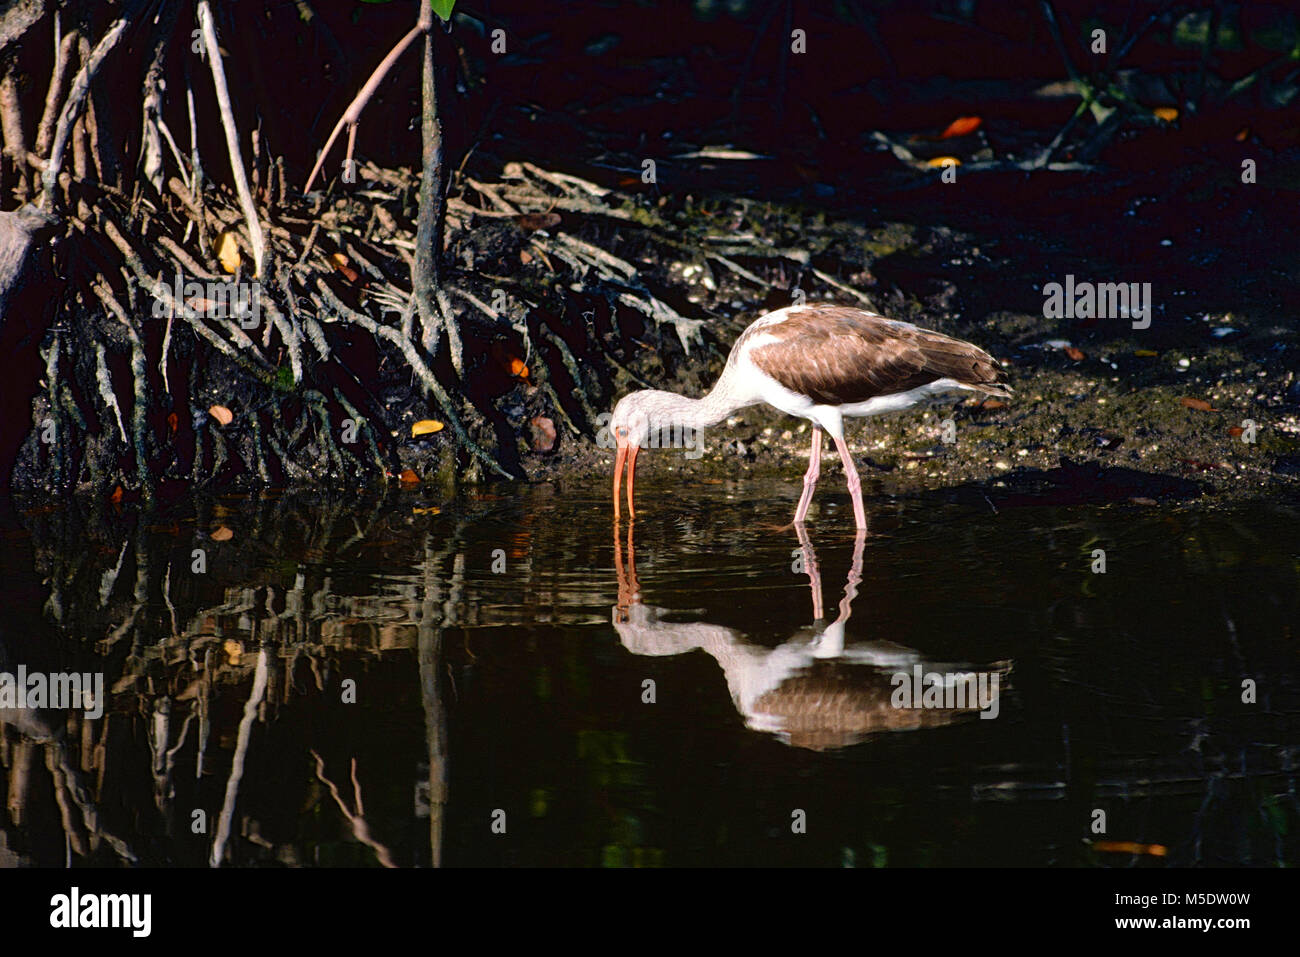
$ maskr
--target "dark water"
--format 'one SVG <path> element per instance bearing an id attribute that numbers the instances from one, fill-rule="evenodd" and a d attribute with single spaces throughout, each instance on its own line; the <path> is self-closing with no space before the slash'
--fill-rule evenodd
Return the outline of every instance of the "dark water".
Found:
<path id="1" fill-rule="evenodd" d="M 98 720 L 76 711 L 0 709 L 0 864 L 291 865 L 932 865 L 1270 866 L 1299 864 L 1300 662 L 1300 504 L 1011 507 L 931 499 L 869 500 L 870 533 L 855 541 L 846 495 L 828 489 L 805 539 L 779 527 L 792 513 L 794 487 L 784 483 L 646 484 L 631 544 L 612 527 L 604 475 L 587 484 L 510 489 L 448 502 L 406 492 L 376 503 L 274 498 L 203 501 L 158 517 L 66 506 L 17 516 L 4 534 L 3 670 L 105 672 L 109 702 Z M 924 672 L 997 675 L 996 697 L 964 707 L 896 708 L 892 675 Z M 1094 549 L 1105 550 L 1106 572 L 1094 573 Z M 194 549 L 202 549 L 207 570 L 194 573 Z"/>

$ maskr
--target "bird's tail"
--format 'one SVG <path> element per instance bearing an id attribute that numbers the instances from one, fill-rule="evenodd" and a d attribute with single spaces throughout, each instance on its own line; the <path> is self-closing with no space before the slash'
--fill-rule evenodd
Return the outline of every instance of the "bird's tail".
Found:
<path id="1" fill-rule="evenodd" d="M 1009 399 L 1014 395 L 1014 391 L 1009 384 L 1004 381 L 971 383 L 970 387 L 984 394 L 1001 398 Z M 1004 377 L 1006 373 L 1001 373 Z"/>

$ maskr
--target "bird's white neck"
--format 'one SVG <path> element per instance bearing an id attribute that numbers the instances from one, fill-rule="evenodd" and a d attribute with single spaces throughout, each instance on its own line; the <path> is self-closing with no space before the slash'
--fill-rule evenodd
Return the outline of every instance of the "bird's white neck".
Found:
<path id="1" fill-rule="evenodd" d="M 698 399 L 668 392 L 652 391 L 653 400 L 648 406 L 653 417 L 659 419 L 662 425 L 675 425 L 696 430 L 700 430 L 713 426 L 727 418 L 735 410 L 751 403 L 737 397 L 730 386 L 728 377 L 724 374 L 709 393 Z"/>

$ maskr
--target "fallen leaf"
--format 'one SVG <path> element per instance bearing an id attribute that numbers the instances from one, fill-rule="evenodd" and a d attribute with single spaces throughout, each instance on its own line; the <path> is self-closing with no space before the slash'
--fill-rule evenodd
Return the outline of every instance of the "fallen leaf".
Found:
<path id="1" fill-rule="evenodd" d="M 541 452 L 551 451 L 555 447 L 557 435 L 554 423 L 549 417 L 539 416 L 531 419 L 530 423 L 531 439 L 531 446 L 533 450 Z"/>
<path id="2" fill-rule="evenodd" d="M 1183 397 L 1180 401 L 1182 406 L 1191 409 L 1208 412 L 1217 411 L 1210 403 L 1204 400 L 1190 397 Z"/>
<path id="3" fill-rule="evenodd" d="M 1244 127 L 1235 135 L 1234 139 L 1238 142 L 1242 142 L 1246 140 L 1249 134 L 1249 127 Z"/>
<path id="4" fill-rule="evenodd" d="M 1149 358 L 1158 356 L 1158 352 L 1154 350 L 1144 349 L 1135 350 L 1134 355 L 1138 357 Z"/>
<path id="5" fill-rule="evenodd" d="M 428 514 L 435 515 L 440 514 L 440 508 L 431 506 L 429 507 L 412 507 L 412 514 Z"/>
<path id="6" fill-rule="evenodd" d="M 408 468 L 403 470 L 399 476 L 399 481 L 405 485 L 417 484 L 421 481 L 419 475 L 414 471 Z"/>
<path id="7" fill-rule="evenodd" d="M 517 215 L 513 217 L 514 222 L 524 230 L 529 232 L 551 228 L 561 222 L 561 218 L 559 214 L 547 212 L 549 213 L 529 213 Z"/>
<path id="8" fill-rule="evenodd" d="M 219 234 L 214 243 L 215 252 L 219 263 L 226 272 L 232 274 L 238 270 L 242 262 L 242 258 L 235 233 L 229 229 Z"/>
<path id="9" fill-rule="evenodd" d="M 226 639 L 223 643 L 223 651 L 226 655 L 228 664 L 235 666 L 239 665 L 244 651 L 242 643 L 234 639 Z"/>
<path id="10" fill-rule="evenodd" d="M 1229 435 L 1234 438 L 1239 437 L 1244 434 L 1244 428 L 1237 426 L 1229 428 Z"/>
<path id="11" fill-rule="evenodd" d="M 1153 110 L 1153 114 L 1162 121 L 1171 123 L 1178 119 L 1179 113 L 1178 109 L 1171 107 L 1158 107 Z"/>
<path id="12" fill-rule="evenodd" d="M 124 492 L 122 487 L 119 484 L 114 490 L 109 497 L 110 502 L 117 504 L 121 502 L 123 498 Z"/>
<path id="13" fill-rule="evenodd" d="M 960 166 L 961 162 L 957 157 L 951 156 L 939 156 L 930 159 L 925 163 L 928 167 L 935 168 L 953 166 Z"/>
<path id="14" fill-rule="evenodd" d="M 519 255 L 520 261 L 522 265 L 528 265 L 533 259 L 532 255 L 526 250 L 521 250 Z"/>
<path id="15" fill-rule="evenodd" d="M 528 369 L 526 365 L 514 350 L 513 346 L 505 339 L 494 341 L 491 347 L 491 354 L 498 363 L 512 375 L 521 378 L 528 378 Z"/>
<path id="16" fill-rule="evenodd" d="M 996 399 L 990 398 L 983 400 L 980 404 L 980 408 L 988 410 L 994 410 L 1004 408 L 1008 405 L 1006 402 Z"/>
<path id="17" fill-rule="evenodd" d="M 981 126 L 982 120 L 979 116 L 958 117 L 951 123 L 940 136 L 940 140 L 963 136 L 974 132 Z"/>
<path id="18" fill-rule="evenodd" d="M 1157 500 L 1146 497 L 1134 496 L 1135 497 L 1130 497 L 1129 502 L 1133 504 L 1147 506 L 1154 506 L 1158 504 Z"/>
<path id="19" fill-rule="evenodd" d="M 177 433 L 179 420 L 176 412 L 168 413 L 166 420 L 169 432 L 173 434 Z"/>
<path id="20" fill-rule="evenodd" d="M 225 426 L 230 425 L 234 417 L 230 409 L 222 405 L 214 404 L 208 410 L 210 415 L 217 420 L 220 425 Z"/>
<path id="21" fill-rule="evenodd" d="M 210 540 L 218 542 L 230 541 L 234 536 L 234 532 L 226 526 L 221 526 L 210 533 Z"/>
<path id="22" fill-rule="evenodd" d="M 1079 349 L 1073 346 L 1069 346 L 1064 349 L 1064 351 L 1071 360 L 1079 361 L 1085 358 L 1085 354 Z"/>
<path id="23" fill-rule="evenodd" d="M 425 435 L 435 434 L 444 428 L 444 424 L 440 421 L 429 419 L 423 419 L 413 423 L 411 431 L 413 437 L 419 437 Z"/>
<path id="24" fill-rule="evenodd" d="M 1092 845 L 1095 850 L 1104 852 L 1136 854 L 1159 857 L 1167 856 L 1167 847 L 1157 844 L 1142 844 L 1134 842 L 1116 841 L 1097 841 Z"/>
<path id="25" fill-rule="evenodd" d="M 340 252 L 336 252 L 330 255 L 330 260 L 338 271 L 342 273 L 351 283 L 356 283 L 361 279 L 360 275 L 351 265 L 347 256 Z"/>

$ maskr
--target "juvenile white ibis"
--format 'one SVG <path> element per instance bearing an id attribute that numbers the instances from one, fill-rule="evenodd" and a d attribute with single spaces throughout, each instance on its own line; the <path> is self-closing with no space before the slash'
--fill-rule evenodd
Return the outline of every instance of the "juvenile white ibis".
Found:
<path id="1" fill-rule="evenodd" d="M 867 527 L 860 480 L 844 438 L 843 416 L 865 416 L 903 410 L 946 392 L 968 391 L 1009 398 L 1011 391 L 996 360 L 975 345 L 856 308 L 825 304 L 811 304 L 776 310 L 757 319 L 740 335 L 714 388 L 700 400 L 664 391 L 644 390 L 627 395 L 616 405 L 610 424 L 617 446 L 614 481 L 615 518 L 619 516 L 621 478 L 626 461 L 628 513 L 634 516 L 633 489 L 636 455 L 653 433 L 669 434 L 676 429 L 702 430 L 719 422 L 739 408 L 762 403 L 813 422 L 811 450 L 794 524 L 804 523 L 820 469 L 822 430 L 832 436 L 842 460 L 858 529 Z"/>

